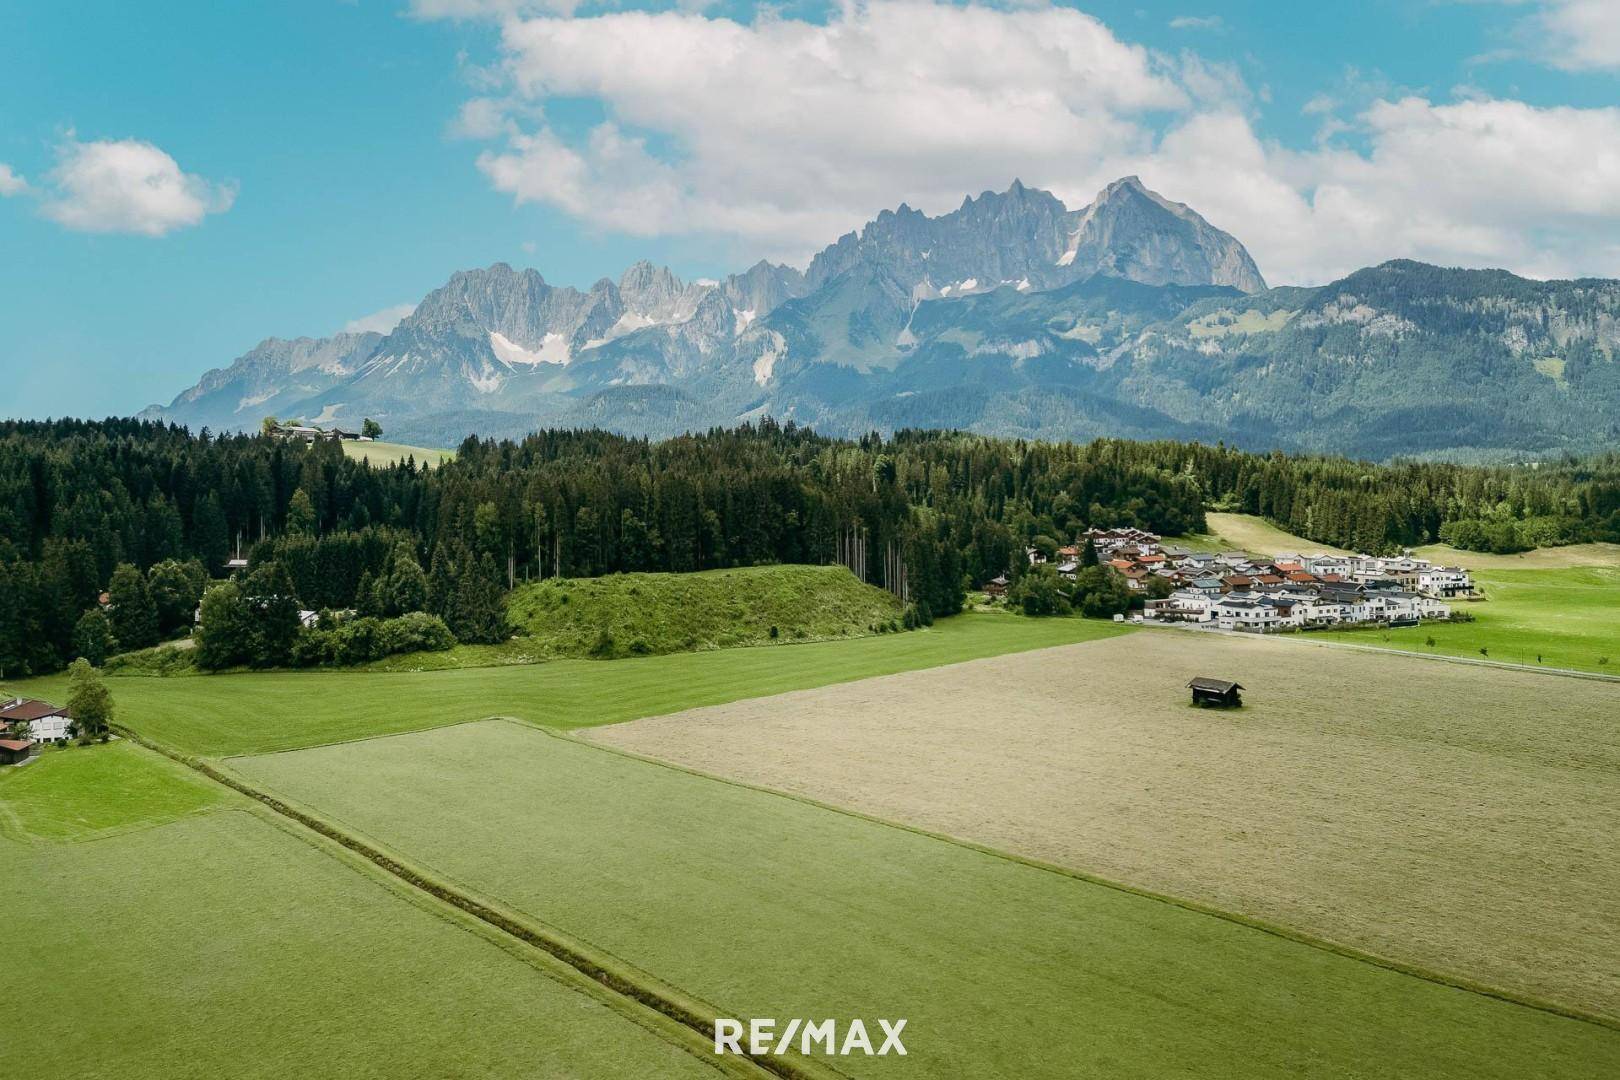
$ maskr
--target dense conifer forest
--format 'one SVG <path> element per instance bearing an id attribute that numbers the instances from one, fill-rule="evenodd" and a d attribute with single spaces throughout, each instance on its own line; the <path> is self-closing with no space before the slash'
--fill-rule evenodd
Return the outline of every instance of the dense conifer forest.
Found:
<path id="1" fill-rule="evenodd" d="M 347 457 L 337 443 L 302 444 L 260 436 L 215 437 L 152 421 L 0 422 L 0 673 L 56 670 L 76 656 L 143 647 L 187 628 L 205 589 L 238 553 L 251 563 L 232 602 L 274 608 L 278 627 L 268 657 L 215 641 L 220 662 L 288 662 L 300 647 L 286 621 L 298 610 L 352 609 L 379 622 L 365 636 L 439 639 L 437 628 L 387 623 L 417 611 L 440 618 L 459 641 L 486 641 L 503 634 L 499 595 L 519 580 L 640 570 L 685 571 L 771 563 L 845 563 L 867 582 L 893 590 L 922 619 L 960 610 L 967 587 L 1020 567 L 1026 544 L 1068 539 L 1089 526 L 1133 525 L 1168 535 L 1202 532 L 1206 507 L 1253 513 L 1326 544 L 1376 552 L 1441 539 L 1472 549 L 1507 551 L 1543 544 L 1620 539 L 1620 455 L 1511 467 L 1367 463 L 1168 442 L 1048 444 L 927 430 L 841 441 L 775 421 L 655 442 L 596 431 L 545 431 L 518 442 L 467 439 L 454 462 L 430 469 L 409 462 L 381 468 Z M 333 639 L 302 647 L 331 660 L 353 644 Z M 224 593 L 214 599 L 221 626 L 230 621 Z"/>

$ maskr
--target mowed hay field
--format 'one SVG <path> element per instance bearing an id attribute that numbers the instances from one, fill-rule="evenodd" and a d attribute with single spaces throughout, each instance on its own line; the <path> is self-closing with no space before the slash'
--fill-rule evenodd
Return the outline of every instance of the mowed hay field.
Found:
<path id="1" fill-rule="evenodd" d="M 1317 646 L 1306 641 L 1162 631 L 749 701 L 601 729 L 592 740 L 926 828 L 1270 922 L 1429 970 L 1620 1018 L 1620 684 Z M 1242 711 L 1194 710 L 1184 683 L 1199 674 L 1238 680 L 1248 688 Z"/>
<path id="2" fill-rule="evenodd" d="M 0 905 L 6 920 L 0 994 L 13 1013 L 0 1045 L 0 1075 L 37 1080 L 340 1077 L 353 1078 L 562 1076 L 610 1080 L 718 1076 L 706 1060 L 608 1007 L 592 984 L 561 966 L 398 890 L 372 871 L 314 846 L 231 791 L 141 748 L 117 744 L 50 753 L 23 768 L 0 772 Z"/>
<path id="3" fill-rule="evenodd" d="M 1099 639 L 1129 632 L 1116 624 L 1077 619 L 1031 619 L 1005 614 L 965 614 L 942 620 L 926 630 L 865 638 L 605 661 L 567 660 L 538 664 L 416 672 L 302 671 L 175 677 L 126 677 L 107 680 L 117 707 L 117 721 L 149 738 L 194 754 L 214 756 L 265 752 L 427 728 L 498 715 L 514 716 L 555 727 L 586 726 L 1016 651 Z M 7 682 L 8 691 L 55 701 L 66 700 L 66 676 Z"/>
<path id="4" fill-rule="evenodd" d="M 1620 1070 L 1620 1031 L 1432 983 L 1234 923 L 909 831 L 629 757 L 511 722 L 489 722 L 231 761 L 252 783 L 303 804 L 484 896 L 492 897 L 698 997 L 725 1016 L 906 1018 L 906 1058 L 836 1058 L 836 1068 L 854 1077 L 1233 1077 L 1590 1077 Z"/>

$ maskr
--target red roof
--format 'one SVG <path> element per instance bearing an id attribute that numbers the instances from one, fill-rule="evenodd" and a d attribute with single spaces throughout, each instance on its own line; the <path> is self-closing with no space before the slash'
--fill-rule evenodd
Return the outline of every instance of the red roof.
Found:
<path id="1" fill-rule="evenodd" d="M 0 720 L 9 721 L 32 721 L 57 716 L 71 717 L 67 710 L 39 700 L 23 700 L 8 707 L 0 708 Z"/>
<path id="2" fill-rule="evenodd" d="M 21 740 L 0 738 L 0 749 L 11 751 L 26 751 L 32 744 L 29 740 Z"/>

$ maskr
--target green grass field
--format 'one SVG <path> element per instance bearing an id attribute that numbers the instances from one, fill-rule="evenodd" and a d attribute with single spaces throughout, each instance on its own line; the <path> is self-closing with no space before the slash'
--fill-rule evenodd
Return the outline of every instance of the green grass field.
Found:
<path id="1" fill-rule="evenodd" d="M 1496 570 L 1476 572 L 1475 579 L 1488 598 L 1483 601 L 1453 603 L 1454 609 L 1474 615 L 1473 622 L 1429 624 L 1410 628 L 1322 632 L 1310 634 L 1310 640 L 1330 640 L 1431 654 L 1493 660 L 1620 675 L 1620 568 L 1588 568 L 1580 569 Z"/>
<path id="2" fill-rule="evenodd" d="M 151 738 L 197 754 L 216 756 L 265 752 L 432 727 L 496 715 L 508 715 L 559 727 L 587 726 L 1005 653 L 1099 639 L 1128 631 L 1116 624 L 1080 619 L 1029 619 L 1009 614 L 963 614 L 916 632 L 778 647 L 725 650 L 609 661 L 567 660 L 541 664 L 419 672 L 271 672 L 173 678 L 108 679 L 118 711 L 117 720 Z M 65 700 L 66 678 L 58 676 L 9 684 L 12 691 L 55 701 Z"/>
<path id="3" fill-rule="evenodd" d="M 1188 544 L 1201 550 L 1222 551 L 1238 550 L 1268 556 L 1282 553 L 1309 554 L 1317 553 L 1344 554 L 1345 550 L 1302 538 L 1280 529 L 1261 518 L 1249 515 L 1209 512 L 1206 517 L 1210 534 L 1202 544 Z"/>
<path id="4" fill-rule="evenodd" d="M 686 573 L 632 573 L 580 579 L 553 579 L 519 586 L 508 599 L 509 620 L 520 630 L 516 646 L 546 657 L 614 657 L 867 636 L 903 617 L 903 605 L 889 592 L 861 582 L 843 566 L 781 565 Z"/>
<path id="5" fill-rule="evenodd" d="M 351 440 L 342 442 L 344 453 L 351 458 L 367 461 L 374 465 L 385 466 L 410 458 L 418 465 L 437 465 L 455 459 L 455 451 L 419 447 L 382 441 L 364 442 Z"/>
<path id="6" fill-rule="evenodd" d="M 0 771 L 0 829 L 16 839 L 65 840 L 93 839 L 126 829 L 165 822 L 218 805 L 225 790 L 180 766 L 122 741 L 99 745 L 45 751 L 24 767 Z"/>
<path id="7" fill-rule="evenodd" d="M 307 842 L 235 794 L 136 746 L 114 745 L 58 753 L 0 778 L 0 811 L 42 833 L 25 843 L 0 835 L 0 910 L 6 913 L 6 941 L 0 967 L 0 998 L 13 1006 L 0 1049 L 0 1074 L 42 1080 L 156 1080 L 232 1078 L 453 1076 L 462 1077 L 562 1076 L 613 1079 L 717 1076 L 686 1038 L 682 1047 L 621 1012 L 597 987 L 568 969 L 403 889 L 373 870 Z"/>
<path id="8" fill-rule="evenodd" d="M 1590 1078 L 1620 1071 L 1620 1032 L 1426 981 L 1217 918 L 805 803 L 625 757 L 509 722 L 493 722 L 233 761 L 239 773 L 470 887 L 579 938 L 736 1016 L 906 1018 L 907 1058 L 842 1058 L 836 1065 L 851 1076 L 1196 1078 Z"/>

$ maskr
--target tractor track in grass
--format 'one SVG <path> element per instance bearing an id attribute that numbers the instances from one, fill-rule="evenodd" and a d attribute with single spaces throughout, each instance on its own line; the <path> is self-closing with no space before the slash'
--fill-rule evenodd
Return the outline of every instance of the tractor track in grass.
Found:
<path id="1" fill-rule="evenodd" d="M 715 1026 L 709 1015 L 721 1015 L 719 1010 L 556 929 L 544 926 L 493 900 L 482 898 L 375 842 L 355 836 L 315 812 L 257 788 L 226 768 L 150 739 L 120 725 L 113 725 L 114 732 L 249 798 L 280 817 L 314 834 L 317 840 L 333 843 L 415 890 L 560 961 L 613 994 L 618 1011 L 654 1031 L 659 1029 L 645 1015 L 648 1010 L 679 1025 L 692 1035 L 712 1044 Z M 726 1075 L 754 1080 L 778 1076 L 784 1080 L 848 1080 L 846 1073 L 800 1055 L 780 1056 L 773 1054 L 703 1055 L 691 1040 L 671 1041 Z"/>

